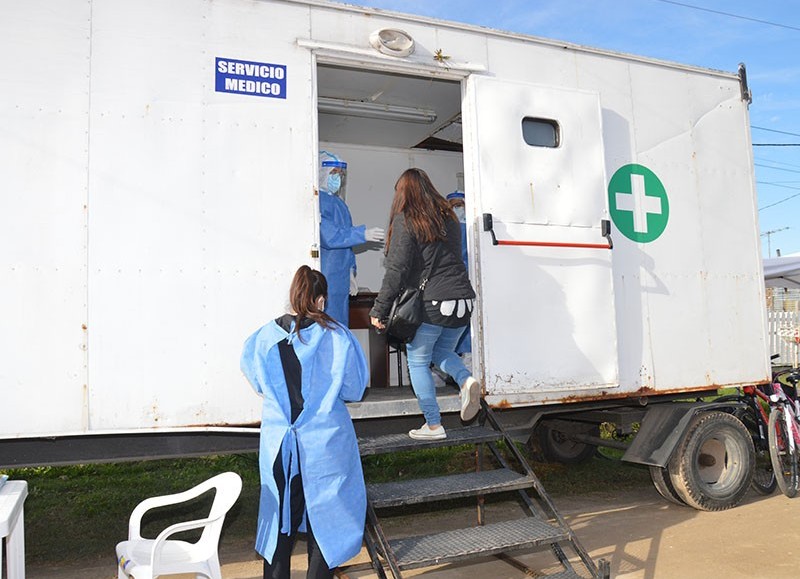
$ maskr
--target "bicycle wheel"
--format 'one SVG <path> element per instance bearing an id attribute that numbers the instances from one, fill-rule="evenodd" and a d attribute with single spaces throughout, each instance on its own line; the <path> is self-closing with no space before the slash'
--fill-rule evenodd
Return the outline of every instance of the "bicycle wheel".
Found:
<path id="1" fill-rule="evenodd" d="M 781 404 L 771 408 L 769 419 L 769 439 L 770 455 L 778 486 L 787 497 L 792 498 L 796 496 L 798 491 L 798 472 L 797 453 L 792 451 L 788 437 L 793 435 L 787 431 L 786 424 L 784 417 L 786 410 Z"/>
<path id="2" fill-rule="evenodd" d="M 768 440 L 762 439 L 759 428 L 759 421 L 763 420 L 756 412 L 752 407 L 744 407 L 735 409 L 734 414 L 750 431 L 755 451 L 755 458 L 754 475 L 751 484 L 752 489 L 761 495 L 768 495 L 773 493 L 777 487 L 777 483 L 771 460 Z"/>
<path id="3" fill-rule="evenodd" d="M 756 458 L 754 474 L 751 486 L 757 493 L 764 495 L 769 495 L 773 493 L 777 487 L 777 478 L 771 461 L 771 457 L 768 448 L 761 448 L 756 447 Z"/>

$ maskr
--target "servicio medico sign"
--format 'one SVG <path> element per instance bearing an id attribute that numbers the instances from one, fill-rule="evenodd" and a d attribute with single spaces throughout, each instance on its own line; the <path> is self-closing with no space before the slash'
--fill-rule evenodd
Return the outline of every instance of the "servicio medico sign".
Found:
<path id="1" fill-rule="evenodd" d="M 287 71 L 285 65 L 230 59 L 217 57 L 215 69 L 215 86 L 217 92 L 223 92 L 273 98 L 286 98 L 286 81 Z"/>

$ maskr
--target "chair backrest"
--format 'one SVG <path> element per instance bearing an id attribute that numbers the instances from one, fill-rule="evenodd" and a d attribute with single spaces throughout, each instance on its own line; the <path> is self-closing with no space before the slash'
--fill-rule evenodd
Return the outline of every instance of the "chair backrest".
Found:
<path id="1" fill-rule="evenodd" d="M 174 573 L 174 570 L 169 570 L 170 562 L 161 562 L 161 550 L 165 542 L 160 537 L 168 537 L 172 528 L 174 533 L 189 528 L 203 528 L 200 538 L 191 548 L 191 558 L 195 561 L 217 560 L 217 552 L 220 535 L 226 514 L 236 501 L 241 491 L 242 483 L 240 476 L 233 472 L 225 472 L 211 478 L 182 493 L 173 496 L 172 504 L 191 500 L 213 489 L 216 491 L 208 516 L 196 521 L 175 524 L 163 531 L 156 540 L 151 556 L 151 568 L 154 577 L 166 573 Z"/>
<path id="2" fill-rule="evenodd" d="M 239 497 L 242 486 L 242 480 L 236 472 L 226 472 L 215 476 L 198 485 L 193 489 L 198 491 L 198 496 L 212 489 L 217 489 L 214 498 L 208 517 L 213 520 L 205 527 L 197 544 L 200 549 L 216 549 L 223 524 L 227 513 Z"/>

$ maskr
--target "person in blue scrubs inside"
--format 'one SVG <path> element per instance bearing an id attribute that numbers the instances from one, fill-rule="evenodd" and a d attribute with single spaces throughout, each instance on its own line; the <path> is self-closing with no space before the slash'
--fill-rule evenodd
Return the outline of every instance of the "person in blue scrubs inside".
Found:
<path id="1" fill-rule="evenodd" d="M 297 270 L 290 287 L 291 312 L 267 323 L 246 340 L 241 359 L 241 369 L 254 389 L 263 399 L 259 459 L 261 487 L 255 550 L 264 558 L 264 579 L 289 579 L 291 555 L 298 532 L 306 532 L 308 541 L 308 579 L 331 579 L 334 575 L 334 569 L 359 553 L 362 545 L 366 508 L 366 493 L 356 435 L 345 402 L 361 400 L 369 378 L 366 359 L 360 345 L 351 332 L 324 312 L 328 289 L 325 276 L 305 265 Z"/>
<path id="2" fill-rule="evenodd" d="M 345 326 L 349 327 L 349 295 L 355 295 L 358 291 L 356 280 L 356 259 L 352 247 L 371 242 L 370 249 L 382 249 L 385 233 L 384 229 L 377 227 L 368 228 L 364 225 L 354 226 L 349 209 L 345 202 L 347 170 L 347 164 L 338 157 L 326 151 L 321 151 L 320 156 L 319 198 L 321 221 L 320 225 L 321 261 L 321 269 L 328 282 L 328 299 L 326 313 Z"/>

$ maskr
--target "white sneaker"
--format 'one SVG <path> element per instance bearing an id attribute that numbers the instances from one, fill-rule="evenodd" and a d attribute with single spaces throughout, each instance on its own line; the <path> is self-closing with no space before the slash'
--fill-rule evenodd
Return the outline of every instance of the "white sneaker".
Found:
<path id="1" fill-rule="evenodd" d="M 479 382 L 471 376 L 464 382 L 461 391 L 461 409 L 460 414 L 462 421 L 467 422 L 473 419 L 480 409 L 480 403 L 481 387 Z"/>
<path id="2" fill-rule="evenodd" d="M 411 429 L 408 434 L 412 439 L 423 440 L 437 440 L 446 438 L 446 433 L 444 427 L 440 425 L 438 429 L 431 429 L 426 422 L 418 429 Z"/>

